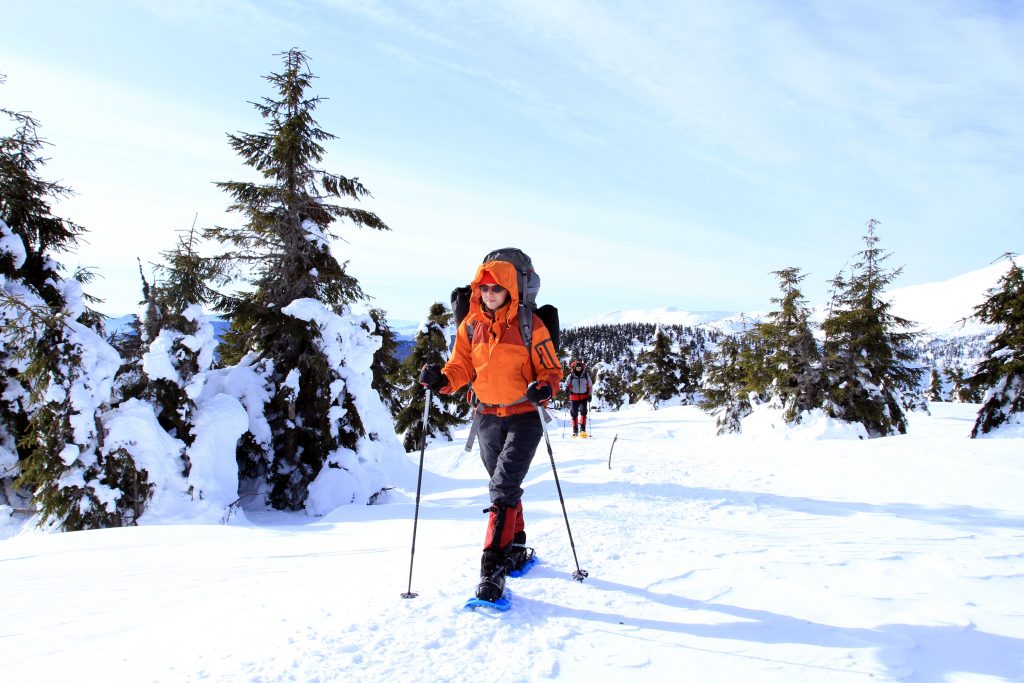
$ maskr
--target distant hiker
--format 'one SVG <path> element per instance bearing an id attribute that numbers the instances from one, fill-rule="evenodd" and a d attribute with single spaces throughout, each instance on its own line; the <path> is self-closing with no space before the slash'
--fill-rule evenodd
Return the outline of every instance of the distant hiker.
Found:
<path id="1" fill-rule="evenodd" d="M 539 315 L 532 314 L 532 343 L 526 347 L 518 313 L 532 309 L 521 307 L 517 267 L 506 260 L 486 260 L 478 267 L 472 283 L 468 313 L 459 325 L 451 357 L 442 369 L 435 364 L 423 365 L 418 381 L 436 393 L 451 394 L 470 382 L 479 403 L 475 410 L 474 429 L 478 435 L 482 461 L 490 478 L 489 491 L 491 503 L 481 561 L 480 582 L 476 589 L 476 597 L 492 603 L 503 595 L 506 572 L 522 568 L 532 557 L 534 551 L 526 546 L 521 487 L 544 432 L 536 405 L 544 405 L 558 389 L 563 374 L 549 330 Z"/>
<path id="2" fill-rule="evenodd" d="M 588 405 L 591 399 L 592 385 L 590 378 L 586 371 L 586 364 L 580 360 L 573 360 L 570 364 L 570 372 L 566 380 L 565 389 L 569 396 L 570 406 L 570 414 L 572 419 L 573 437 L 587 438 L 587 423 Z"/>

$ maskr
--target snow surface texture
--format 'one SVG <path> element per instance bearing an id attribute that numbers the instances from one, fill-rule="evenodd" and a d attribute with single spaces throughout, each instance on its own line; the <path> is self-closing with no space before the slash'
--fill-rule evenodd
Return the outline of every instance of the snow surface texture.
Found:
<path id="1" fill-rule="evenodd" d="M 508 581 L 515 606 L 505 614 L 461 609 L 476 582 L 487 486 L 477 454 L 463 453 L 464 429 L 453 443 L 439 442 L 428 447 L 411 585 L 417 599 L 399 597 L 408 589 L 415 490 L 394 490 L 383 506 L 346 505 L 317 520 L 298 513 L 238 514 L 229 525 L 170 524 L 48 535 L 0 521 L 0 601 L 0 655 L 6 681 L 604 681 L 1024 681 L 1024 431 L 1000 432 L 999 438 L 968 439 L 977 405 L 932 404 L 932 415 L 912 414 L 909 435 L 861 441 L 854 432 L 810 421 L 788 439 L 763 415 L 741 437 L 715 437 L 712 419 L 691 406 L 592 413 L 591 440 L 568 439 L 562 415 L 548 426 L 580 565 L 591 574 L 582 584 L 570 579 L 575 566 L 547 454 L 542 445 L 524 486 L 527 532 L 543 561 L 525 577 Z"/>

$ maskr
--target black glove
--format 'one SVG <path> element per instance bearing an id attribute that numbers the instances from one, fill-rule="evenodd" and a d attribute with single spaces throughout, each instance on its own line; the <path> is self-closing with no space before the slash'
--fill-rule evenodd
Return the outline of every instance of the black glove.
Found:
<path id="1" fill-rule="evenodd" d="M 425 364 L 421 369 L 419 377 L 419 383 L 436 393 L 449 384 L 449 380 L 441 371 L 440 367 L 436 364 Z"/>
<path id="2" fill-rule="evenodd" d="M 533 381 L 529 385 L 526 392 L 526 398 L 531 402 L 536 404 L 551 398 L 552 394 L 551 386 L 546 382 Z"/>

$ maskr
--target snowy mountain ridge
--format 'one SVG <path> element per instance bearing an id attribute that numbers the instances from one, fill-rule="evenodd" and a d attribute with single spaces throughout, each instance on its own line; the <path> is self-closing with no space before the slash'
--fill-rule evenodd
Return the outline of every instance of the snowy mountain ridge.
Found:
<path id="1" fill-rule="evenodd" d="M 937 337 L 950 337 L 971 336 L 985 333 L 989 326 L 970 319 L 976 306 L 984 301 L 989 290 L 997 286 L 999 280 L 1009 268 L 1008 260 L 1001 260 L 995 264 L 942 281 L 925 283 L 892 289 L 885 293 L 892 305 L 892 314 L 916 322 L 918 331 Z M 765 315 L 766 311 L 731 312 L 727 311 L 687 311 L 672 307 L 651 309 L 632 309 L 608 312 L 579 322 L 571 327 L 643 323 L 712 328 L 728 333 L 737 332 Z M 824 318 L 825 305 L 814 306 L 813 319 L 819 321 Z"/>

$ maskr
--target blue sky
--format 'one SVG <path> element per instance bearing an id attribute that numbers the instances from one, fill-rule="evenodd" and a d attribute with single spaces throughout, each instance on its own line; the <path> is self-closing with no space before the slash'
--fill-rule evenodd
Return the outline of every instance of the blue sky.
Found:
<path id="1" fill-rule="evenodd" d="M 56 210 L 88 228 L 87 244 L 61 261 L 92 266 L 102 278 L 88 289 L 107 301 L 99 309 L 115 315 L 133 310 L 140 290 L 135 257 L 153 263 L 195 219 L 199 226 L 237 224 L 214 181 L 246 178 L 247 171 L 227 144 L 226 132 L 261 130 L 261 121 L 249 103 L 272 93 L 262 77 L 281 66 L 276 54 L 295 46 L 308 52 L 322 102 L 317 121 L 339 138 L 328 145 L 325 169 L 359 178 L 374 195 L 361 206 L 377 212 L 393 229 L 382 234 L 339 225 L 335 253 L 392 318 L 415 320 L 470 276 L 483 254 L 498 246 L 520 246 L 531 254 L 543 279 L 542 301 L 558 305 L 564 325 L 617 309 L 675 307 L 690 310 L 765 310 L 778 289 L 772 271 L 795 265 L 808 274 L 804 291 L 813 304 L 825 298 L 827 282 L 859 251 L 867 220 L 878 219 L 881 245 L 904 270 L 894 287 L 943 280 L 987 265 L 1005 251 L 1024 251 L 1024 6 L 1015 2 L 584 2 L 549 0 L 486 2 L 281 1 L 79 2 L 5 3 L 0 62 L 0 106 L 34 113 L 51 147 L 44 173 L 78 192 Z"/>

